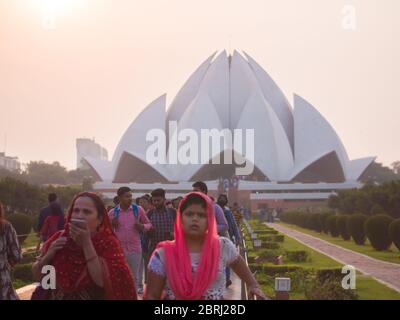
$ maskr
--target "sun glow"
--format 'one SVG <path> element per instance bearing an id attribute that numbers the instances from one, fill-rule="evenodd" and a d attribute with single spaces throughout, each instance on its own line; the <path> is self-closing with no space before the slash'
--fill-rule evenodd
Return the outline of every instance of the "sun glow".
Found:
<path id="1" fill-rule="evenodd" d="M 42 15 L 42 24 L 43 28 L 48 29 L 55 29 L 56 25 L 56 20 L 60 17 L 67 14 L 71 14 L 73 11 L 83 7 L 87 5 L 87 0 L 31 0 L 32 5 L 38 10 L 39 10 Z"/>

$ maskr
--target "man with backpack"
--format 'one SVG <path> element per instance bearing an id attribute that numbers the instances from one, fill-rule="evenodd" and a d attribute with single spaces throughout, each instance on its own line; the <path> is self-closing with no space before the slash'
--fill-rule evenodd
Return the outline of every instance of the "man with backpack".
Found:
<path id="1" fill-rule="evenodd" d="M 117 192 L 119 204 L 108 212 L 109 217 L 112 222 L 113 229 L 120 242 L 125 254 L 125 257 L 133 275 L 138 293 L 142 293 L 143 286 L 140 282 L 139 272 L 142 255 L 142 244 L 141 238 L 143 233 L 148 231 L 151 227 L 151 224 L 144 211 L 141 207 L 132 202 L 132 190 L 128 187 L 120 187 Z"/>

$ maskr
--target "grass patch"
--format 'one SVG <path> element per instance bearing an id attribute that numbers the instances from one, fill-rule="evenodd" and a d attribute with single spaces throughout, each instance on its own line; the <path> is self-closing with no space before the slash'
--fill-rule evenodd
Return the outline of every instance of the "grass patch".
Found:
<path id="1" fill-rule="evenodd" d="M 362 246 L 355 244 L 353 240 L 346 241 L 341 238 L 335 238 L 331 236 L 324 233 L 319 233 L 315 231 L 299 227 L 295 225 L 279 222 L 279 224 L 287 227 L 321 239 L 331 243 L 353 251 L 360 253 L 379 260 L 400 264 L 400 253 L 393 243 L 389 250 L 385 251 L 376 251 L 369 243 L 367 238 L 366 244 Z"/>
<path id="2" fill-rule="evenodd" d="M 36 247 L 39 241 L 39 239 L 36 233 L 37 232 L 31 232 L 22 244 L 22 248 L 25 249 L 29 248 L 30 247 Z"/>
<path id="3" fill-rule="evenodd" d="M 28 282 L 20 279 L 14 279 L 13 282 L 13 286 L 15 290 L 16 290 L 25 286 L 32 284 L 32 282 Z"/>
<path id="4" fill-rule="evenodd" d="M 356 281 L 356 289 L 360 300 L 400 300 L 400 293 L 375 280 L 371 277 L 367 276 L 357 276 Z"/>

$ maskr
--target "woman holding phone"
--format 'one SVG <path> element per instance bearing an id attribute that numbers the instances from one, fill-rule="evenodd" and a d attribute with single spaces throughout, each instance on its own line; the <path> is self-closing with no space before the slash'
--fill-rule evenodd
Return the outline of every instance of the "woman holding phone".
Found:
<path id="1" fill-rule="evenodd" d="M 135 285 L 122 251 L 120 244 L 113 231 L 104 204 L 98 195 L 90 192 L 84 192 L 75 196 L 68 212 L 65 230 L 60 231 L 53 235 L 44 245 L 39 259 L 33 266 L 33 274 L 38 281 L 44 276 L 41 272 L 43 266 L 48 265 L 54 266 L 56 274 L 56 289 L 47 291 L 46 299 L 55 300 L 81 300 L 104 299 L 137 299 Z"/>
<path id="2" fill-rule="evenodd" d="M 219 300 L 224 299 L 224 295 L 226 283 L 225 268 L 230 267 L 247 285 L 251 294 L 256 295 L 260 299 L 266 299 L 256 280 L 242 258 L 238 253 L 233 243 L 229 239 L 217 236 L 217 228 L 213 204 L 207 195 L 197 192 L 191 192 L 181 201 L 179 207 L 175 222 L 175 240 L 160 243 L 151 257 L 148 267 L 148 281 L 144 299 L 158 300 L 164 298 L 170 300 L 176 299 L 181 300 Z M 165 289 L 165 297 L 161 296 Z"/>

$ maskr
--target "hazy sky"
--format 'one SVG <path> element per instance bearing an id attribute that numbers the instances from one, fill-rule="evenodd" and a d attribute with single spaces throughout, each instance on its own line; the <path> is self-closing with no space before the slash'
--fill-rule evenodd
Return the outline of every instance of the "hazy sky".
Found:
<path id="1" fill-rule="evenodd" d="M 332 125 L 342 140 L 350 157 L 377 156 L 379 161 L 387 165 L 400 158 L 399 128 L 400 124 L 400 0 L 392 0 L 204 0 L 50 0 L 61 4 L 56 12 L 55 30 L 43 27 L 45 0 L 0 0 L 0 152 L 4 149 L 4 138 L 7 134 L 7 154 L 19 157 L 24 163 L 32 160 L 59 161 L 70 169 L 76 166 L 75 138 L 92 136 L 112 154 L 123 133 L 135 117 L 153 100 L 166 92 L 168 104 L 193 71 L 214 51 L 232 48 L 246 51 L 272 76 L 292 103 L 294 92 L 309 100 Z M 355 5 L 357 22 L 355 31 L 344 30 L 342 26 L 342 10 L 345 5 Z"/>

